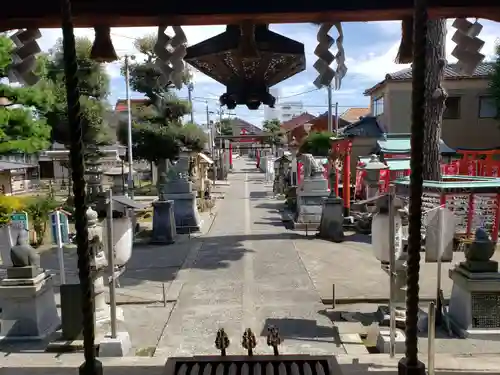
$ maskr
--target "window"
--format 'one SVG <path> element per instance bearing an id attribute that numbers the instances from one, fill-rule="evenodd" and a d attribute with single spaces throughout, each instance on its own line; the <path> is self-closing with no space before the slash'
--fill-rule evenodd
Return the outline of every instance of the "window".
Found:
<path id="1" fill-rule="evenodd" d="M 445 106 L 445 110 L 443 116 L 444 119 L 459 119 L 460 117 L 460 97 L 449 97 L 446 99 Z"/>
<path id="2" fill-rule="evenodd" d="M 480 97 L 479 98 L 479 112 L 478 117 L 481 118 L 493 118 L 497 117 L 497 109 L 496 104 L 494 98 L 487 96 L 482 96 Z"/>
<path id="3" fill-rule="evenodd" d="M 373 115 L 376 116 L 383 114 L 384 110 L 384 96 L 380 96 L 382 97 L 375 98 L 373 101 L 373 106 L 372 104 L 373 110 Z"/>

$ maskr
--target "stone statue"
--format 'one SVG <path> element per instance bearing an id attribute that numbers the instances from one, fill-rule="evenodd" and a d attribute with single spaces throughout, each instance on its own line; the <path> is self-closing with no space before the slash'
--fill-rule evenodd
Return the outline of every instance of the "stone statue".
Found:
<path id="1" fill-rule="evenodd" d="M 89 247 L 92 258 L 92 264 L 93 268 L 100 269 L 107 267 L 107 262 L 104 250 L 103 241 L 103 229 L 98 223 L 98 215 L 96 211 L 89 207 L 87 210 L 86 214 L 88 222 L 88 231 Z"/>
<path id="2" fill-rule="evenodd" d="M 495 244 L 490 238 L 486 231 L 479 227 L 476 231 L 474 241 L 468 246 L 464 250 L 465 257 L 467 261 L 480 262 L 485 262 L 489 261 L 495 252 Z"/>
<path id="3" fill-rule="evenodd" d="M 11 248 L 10 255 L 13 267 L 31 267 L 40 268 L 40 257 L 36 250 L 30 246 L 28 236 L 28 231 L 21 231 L 18 235 L 15 246 Z"/>
<path id="4" fill-rule="evenodd" d="M 96 323 L 99 324 L 109 319 L 109 309 L 106 304 L 105 297 L 105 289 L 104 277 L 108 264 L 106 255 L 104 249 L 104 244 L 103 227 L 98 222 L 98 214 L 90 206 L 86 212 L 88 223 L 88 230 L 89 248 L 91 255 L 91 264 L 93 284 Z"/>
<path id="5" fill-rule="evenodd" d="M 302 156 L 304 172 L 304 178 L 307 178 L 319 176 L 323 176 L 324 168 L 314 157 L 312 154 L 303 154 Z"/>

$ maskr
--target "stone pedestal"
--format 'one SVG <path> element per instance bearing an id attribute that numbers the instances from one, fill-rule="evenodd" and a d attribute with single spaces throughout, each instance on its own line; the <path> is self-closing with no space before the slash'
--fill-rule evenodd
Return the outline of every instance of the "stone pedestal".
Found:
<path id="1" fill-rule="evenodd" d="M 162 200 L 169 200 L 174 202 L 174 213 L 176 229 L 177 233 L 189 233 L 199 231 L 201 226 L 201 220 L 197 209 L 196 200 L 196 193 L 192 191 L 192 183 L 184 178 L 181 178 L 170 181 L 166 186 L 165 193 L 162 197 Z"/>
<path id="2" fill-rule="evenodd" d="M 175 242 L 176 231 L 176 227 L 174 211 L 174 201 L 157 201 L 153 203 L 154 212 L 153 217 L 153 230 L 152 234 L 151 243 L 160 244 L 171 244 Z"/>
<path id="3" fill-rule="evenodd" d="M 57 310 L 53 289 L 53 276 L 43 272 L 33 278 L 25 279 L 18 278 L 14 279 L 8 278 L 4 279 L 0 284 L 0 298 L 3 302 L 1 320 L 0 336 L 2 340 L 42 340 L 53 333 L 60 326 L 60 321 Z"/>
<path id="4" fill-rule="evenodd" d="M 338 197 L 329 197 L 324 200 L 319 230 L 319 237 L 324 239 L 328 239 L 337 242 L 341 242 L 344 240 L 343 223 L 344 218 L 343 213 L 344 209 L 343 204 L 343 200 Z"/>
<path id="5" fill-rule="evenodd" d="M 321 176 L 310 178 L 305 178 L 301 185 L 297 191 L 297 216 L 295 220 L 297 224 L 304 224 L 310 226 L 311 229 L 318 227 L 321 221 L 324 200 L 329 196 L 328 181 Z"/>
<path id="6" fill-rule="evenodd" d="M 452 293 L 449 305 L 449 316 L 452 329 L 458 334 L 463 337 L 469 337 L 500 340 L 500 274 L 498 271 L 494 272 L 471 272 L 463 263 L 457 267 L 449 271 L 449 276 L 453 281 Z"/>

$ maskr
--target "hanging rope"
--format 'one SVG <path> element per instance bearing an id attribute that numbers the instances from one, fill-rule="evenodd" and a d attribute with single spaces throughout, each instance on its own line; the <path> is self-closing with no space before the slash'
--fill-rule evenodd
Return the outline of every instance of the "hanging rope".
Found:
<path id="1" fill-rule="evenodd" d="M 74 29 L 71 17 L 71 0 L 61 0 L 64 64 L 67 100 L 68 122 L 71 138 L 70 159 L 71 163 L 75 212 L 75 222 L 79 276 L 82 294 L 84 353 L 85 362 L 80 369 L 80 374 L 95 375 L 102 373 L 101 363 L 96 359 L 94 329 L 94 302 L 92 292 L 91 266 L 88 237 L 88 226 L 86 212 L 87 208 L 85 201 L 84 159 L 82 133 L 79 84 L 77 74 L 78 70 L 75 45 Z"/>
<path id="2" fill-rule="evenodd" d="M 414 11 L 414 24 L 412 78 L 412 112 L 411 135 L 411 163 L 409 223 L 408 256 L 407 265 L 406 326 L 406 357 L 402 361 L 411 373 L 420 373 L 425 367 L 418 359 L 418 331 L 417 326 L 418 320 L 420 256 L 421 244 L 421 216 L 423 184 L 423 150 L 425 118 L 425 84 L 426 62 L 427 30 L 427 0 L 415 0 Z"/>

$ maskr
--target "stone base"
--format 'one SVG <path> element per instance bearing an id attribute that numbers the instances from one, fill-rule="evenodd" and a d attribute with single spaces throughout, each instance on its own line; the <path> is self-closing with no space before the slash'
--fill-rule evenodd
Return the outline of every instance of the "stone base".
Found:
<path id="1" fill-rule="evenodd" d="M 174 211 L 176 230 L 177 233 L 182 234 L 197 232 L 201 230 L 201 222 L 196 203 L 196 192 L 188 192 L 190 193 L 165 194 L 164 199 L 174 201 Z"/>
<path id="2" fill-rule="evenodd" d="M 311 192 L 303 191 L 299 191 L 297 198 L 297 215 L 294 221 L 298 223 L 310 224 L 314 224 L 319 225 L 321 221 L 324 200 L 328 197 L 330 191 L 317 191 Z"/>
<path id="3" fill-rule="evenodd" d="M 7 279 L 34 279 L 44 271 L 40 269 L 41 268 L 31 266 L 28 266 L 24 267 L 11 267 L 7 268 Z"/>
<path id="4" fill-rule="evenodd" d="M 489 260 L 491 261 L 482 262 L 472 261 L 465 261 L 460 263 L 460 268 L 471 273 L 486 272 L 491 272 L 495 273 L 498 272 L 498 262 Z"/>
<path id="5" fill-rule="evenodd" d="M 500 273 L 496 272 L 488 272 L 472 273 L 463 267 L 459 266 L 449 271 L 449 275 L 453 282 L 452 292 L 449 305 L 449 316 L 451 327 L 456 333 L 462 337 L 473 337 L 500 340 Z"/>
<path id="6" fill-rule="evenodd" d="M 323 204 L 320 226 L 319 227 L 319 237 L 325 239 L 331 240 L 335 242 L 344 242 L 343 221 L 343 199 L 336 197 L 328 197 Z"/>
<path id="7" fill-rule="evenodd" d="M 380 327 L 381 326 L 389 327 L 390 323 L 390 310 L 389 306 L 379 306 L 376 313 L 378 319 Z M 399 309 L 396 309 L 395 319 L 397 328 L 404 330 L 406 326 L 406 311 L 403 307 Z"/>
<path id="8" fill-rule="evenodd" d="M 390 330 L 386 328 L 381 328 L 378 334 L 376 348 L 382 353 L 390 353 Z M 395 353 L 402 354 L 400 353 L 405 353 L 405 342 L 406 336 L 402 330 L 396 329 L 395 332 Z"/>
<path id="9" fill-rule="evenodd" d="M 0 300 L 2 300 L 2 311 L 1 320 L 0 339 L 5 340 L 43 340 L 57 330 L 61 323 L 57 310 L 53 288 L 53 277 L 45 272 L 32 279 L 3 279 L 0 285 Z"/>
<path id="10" fill-rule="evenodd" d="M 128 332 L 118 332 L 116 338 L 111 338 L 111 334 L 107 334 L 101 341 L 99 345 L 99 357 L 123 357 L 127 355 L 130 351 L 132 347 L 130 337 Z"/>
<path id="11" fill-rule="evenodd" d="M 176 231 L 176 227 L 174 211 L 174 201 L 157 201 L 153 203 L 154 210 L 153 219 L 153 228 L 151 240 L 150 242 L 154 244 L 171 244 L 175 242 Z"/>

